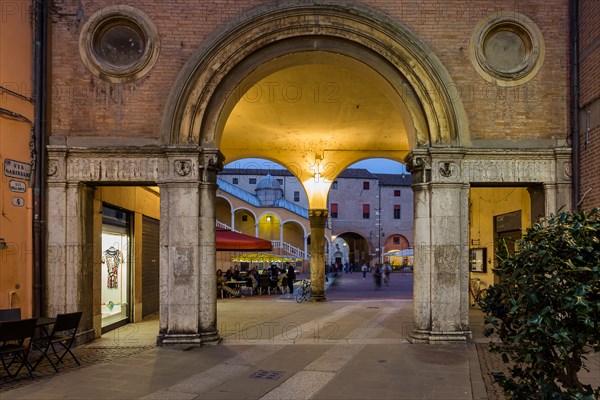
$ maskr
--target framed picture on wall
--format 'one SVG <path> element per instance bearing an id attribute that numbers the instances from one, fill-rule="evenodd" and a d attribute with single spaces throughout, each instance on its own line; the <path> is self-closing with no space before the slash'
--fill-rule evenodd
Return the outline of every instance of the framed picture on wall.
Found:
<path id="1" fill-rule="evenodd" d="M 469 261 L 470 265 L 470 272 L 478 272 L 483 273 L 487 272 L 487 248 L 474 248 L 470 249 Z"/>

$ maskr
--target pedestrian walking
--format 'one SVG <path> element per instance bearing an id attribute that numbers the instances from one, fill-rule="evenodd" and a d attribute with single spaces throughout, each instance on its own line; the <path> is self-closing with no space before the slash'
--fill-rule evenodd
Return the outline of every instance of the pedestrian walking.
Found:
<path id="1" fill-rule="evenodd" d="M 376 290 L 381 288 L 382 284 L 382 272 L 380 267 L 377 263 L 375 266 L 374 273 L 373 277 L 374 277 L 375 288 Z"/>
<path id="2" fill-rule="evenodd" d="M 390 281 L 390 277 L 392 272 L 392 268 L 390 263 L 389 262 L 385 262 L 383 268 L 383 277 L 385 285 L 388 286 Z"/>
<path id="3" fill-rule="evenodd" d="M 368 267 L 366 263 L 364 263 L 361 268 L 361 269 L 363 276 L 363 280 L 366 279 L 366 275 L 368 270 Z"/>

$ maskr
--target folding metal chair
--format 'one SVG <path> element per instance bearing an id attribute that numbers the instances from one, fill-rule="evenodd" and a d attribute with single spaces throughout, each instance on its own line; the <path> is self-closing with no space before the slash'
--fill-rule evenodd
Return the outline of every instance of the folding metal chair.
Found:
<path id="1" fill-rule="evenodd" d="M 12 321 L 21 320 L 21 309 L 19 308 L 12 308 L 10 309 L 0 309 L 0 321 Z"/>
<path id="2" fill-rule="evenodd" d="M 57 314 L 56 319 L 51 332 L 47 337 L 36 339 L 34 341 L 34 345 L 42 354 L 33 367 L 34 370 L 45 357 L 48 360 L 54 369 L 58 372 L 57 364 L 62 362 L 66 354 L 70 354 L 74 361 L 79 365 L 81 364 L 71 350 L 81 318 L 82 311 L 70 313 Z M 61 345 L 63 352 L 59 355 L 54 345 Z M 56 360 L 55 362 L 49 357 L 48 353 L 51 348 Z"/>
<path id="3" fill-rule="evenodd" d="M 0 322 L 0 358 L 3 368 L 11 379 L 18 375 L 24 365 L 33 380 L 32 368 L 27 360 L 35 331 L 37 318 L 30 319 L 11 321 L 4 321 Z M 20 364 L 15 372 L 11 373 L 11 368 L 13 364 L 20 360 Z"/>

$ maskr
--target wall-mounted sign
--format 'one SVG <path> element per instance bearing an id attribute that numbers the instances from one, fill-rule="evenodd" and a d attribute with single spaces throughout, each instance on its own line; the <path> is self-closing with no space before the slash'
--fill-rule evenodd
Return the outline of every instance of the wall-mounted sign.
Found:
<path id="1" fill-rule="evenodd" d="M 18 193 L 26 193 L 27 189 L 25 183 L 20 181 L 10 180 L 9 185 L 9 187 L 10 191 Z"/>
<path id="2" fill-rule="evenodd" d="M 4 159 L 4 176 L 11 177 L 20 179 L 29 180 L 31 175 L 31 166 L 29 163 L 19 162 L 14 160 L 8 159 Z"/>
<path id="3" fill-rule="evenodd" d="M 13 206 L 22 207 L 25 205 L 25 202 L 23 198 L 21 197 L 14 197 L 13 196 L 12 201 Z"/>

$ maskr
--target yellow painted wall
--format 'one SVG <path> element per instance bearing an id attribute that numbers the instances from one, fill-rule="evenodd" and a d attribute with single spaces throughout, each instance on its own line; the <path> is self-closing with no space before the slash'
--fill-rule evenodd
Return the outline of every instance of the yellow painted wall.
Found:
<path id="1" fill-rule="evenodd" d="M 495 216 L 521 210 L 521 229 L 523 233 L 531 224 L 531 203 L 529 193 L 526 188 L 519 187 L 499 188 L 471 188 L 469 201 L 470 205 L 470 227 L 469 231 L 470 237 L 470 248 L 475 247 L 483 247 L 487 248 L 487 273 L 470 273 L 471 278 L 480 278 L 488 285 L 492 284 L 494 280 L 492 271 L 494 266 L 495 259 L 494 254 L 494 227 L 493 221 Z M 479 240 L 479 244 L 472 245 L 473 241 Z"/>
<path id="2" fill-rule="evenodd" d="M 0 191 L 0 236 L 6 241 L 7 247 L 0 250 L 0 308 L 21 308 L 23 317 L 32 317 L 32 268 L 33 262 L 32 229 L 32 193 L 28 180 L 12 178 L 5 175 L 4 164 L 6 159 L 27 163 L 31 162 L 29 145 L 31 136 L 32 123 L 13 119 L 0 115 L 0 165 L 1 170 Z M 10 91 L 26 97 L 32 97 L 32 24 L 29 9 L 32 1 L 13 1 L 9 3 L 3 1 L 0 28 L 0 87 L 0 107 L 33 121 L 34 117 L 33 103 L 14 94 Z M 10 181 L 21 181 L 26 187 L 26 193 L 18 193 L 10 190 Z M 13 201 L 19 204 L 23 203 L 23 207 L 14 205 Z"/>

